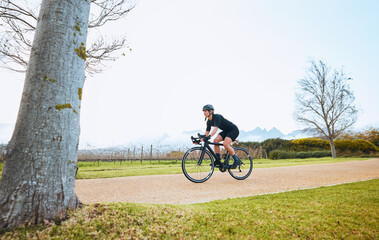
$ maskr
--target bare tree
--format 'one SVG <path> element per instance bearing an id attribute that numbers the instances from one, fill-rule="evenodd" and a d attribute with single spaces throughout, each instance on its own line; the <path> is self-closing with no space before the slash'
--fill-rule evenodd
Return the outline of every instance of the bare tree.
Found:
<path id="1" fill-rule="evenodd" d="M 8 0 L 4 0 L 0 2 L 0 19 L 2 23 L 0 33 L 0 60 L 3 64 L 2 67 L 18 72 L 25 72 L 29 56 L 37 18 L 35 11 L 36 7 L 30 2 L 20 2 L 22 1 L 15 2 Z"/>
<path id="2" fill-rule="evenodd" d="M 334 141 L 342 132 L 350 127 L 356 122 L 358 113 L 354 104 L 355 99 L 353 93 L 350 89 L 348 82 L 351 78 L 342 70 L 335 70 L 331 71 L 330 67 L 322 61 L 311 60 L 311 65 L 307 72 L 306 77 L 298 81 L 299 90 L 296 94 L 296 102 L 297 106 L 294 115 L 296 120 L 308 126 L 313 131 L 326 137 L 330 142 L 332 157 L 336 158 L 336 153 Z"/>
<path id="3" fill-rule="evenodd" d="M 11 228 L 27 222 L 38 224 L 42 222 L 62 220 L 66 218 L 68 209 L 73 209 L 81 205 L 75 191 L 75 178 L 77 167 L 77 156 L 80 127 L 80 112 L 87 54 L 86 49 L 87 32 L 88 28 L 91 2 L 87 0 L 76 1 L 66 0 L 42 0 L 38 17 L 33 14 L 29 17 L 38 19 L 36 25 L 35 32 L 27 68 L 23 92 L 14 132 L 10 141 L 7 146 L 0 185 L 0 228 Z M 96 19 L 95 24 L 100 25 L 117 17 L 110 14 L 108 18 Z M 7 1 L 16 12 L 24 14 L 26 10 L 11 2 Z M 25 27 L 34 28 L 25 23 Z"/>
<path id="4" fill-rule="evenodd" d="M 40 1 L 18 0 L 2 0 L 0 3 L 0 20 L 2 21 L 0 33 L 0 60 L 2 63 L 1 67 L 18 72 L 25 72 L 27 66 L 33 38 L 37 21 L 36 11 L 38 12 Z M 88 35 L 93 35 L 94 42 L 89 42 L 86 52 L 86 71 L 91 75 L 103 71 L 106 66 L 105 62 L 112 61 L 123 55 L 119 52 L 126 47 L 131 50 L 126 40 L 125 36 L 119 37 L 115 39 L 105 41 L 100 31 L 90 31 Z M 91 30 L 102 28 L 106 23 L 118 20 L 127 14 L 135 5 L 132 0 L 92 0 L 91 10 L 88 28 Z"/>

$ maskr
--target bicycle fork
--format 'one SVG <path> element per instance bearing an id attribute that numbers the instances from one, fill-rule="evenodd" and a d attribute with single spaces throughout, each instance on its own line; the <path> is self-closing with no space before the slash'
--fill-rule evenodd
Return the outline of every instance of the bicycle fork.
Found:
<path id="1" fill-rule="evenodd" d="M 197 164 L 199 167 L 201 165 L 205 154 L 205 149 L 207 148 L 204 147 L 201 153 L 199 160 Z"/>

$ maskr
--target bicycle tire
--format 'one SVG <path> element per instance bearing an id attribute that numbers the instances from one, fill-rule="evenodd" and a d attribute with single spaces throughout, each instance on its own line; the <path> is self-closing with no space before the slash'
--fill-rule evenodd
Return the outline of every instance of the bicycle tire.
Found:
<path id="1" fill-rule="evenodd" d="M 183 157 L 182 162 L 182 170 L 187 179 L 195 183 L 202 183 L 208 180 L 212 175 L 214 171 L 214 161 L 212 156 L 210 152 L 206 149 L 205 150 L 204 157 L 200 165 L 198 164 L 200 159 L 201 153 L 204 148 L 202 147 L 193 147 L 186 152 Z"/>
<path id="2" fill-rule="evenodd" d="M 243 180 L 247 178 L 251 173 L 253 169 L 253 160 L 251 156 L 247 150 L 241 147 L 237 147 L 233 149 L 238 157 L 242 162 L 236 169 L 228 169 L 230 175 L 234 178 L 238 180 Z M 228 155 L 229 159 L 232 160 L 229 153 Z"/>

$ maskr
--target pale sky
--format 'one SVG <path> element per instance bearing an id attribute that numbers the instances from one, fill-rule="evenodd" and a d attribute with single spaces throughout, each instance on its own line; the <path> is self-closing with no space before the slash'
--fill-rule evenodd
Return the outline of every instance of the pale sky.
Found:
<path id="1" fill-rule="evenodd" d="M 304 76 L 310 58 L 323 60 L 333 67 L 339 69 L 343 66 L 354 80 L 350 82 L 360 114 L 355 129 L 379 126 L 378 102 L 379 82 L 379 1 L 357 0 L 237 0 L 233 1 L 219 0 L 196 0 L 188 1 L 166 0 L 159 1 L 140 0 L 126 18 L 107 26 L 102 33 L 109 37 L 125 34 L 133 51 L 125 50 L 126 56 L 113 63 L 104 73 L 88 77 L 84 87 L 81 114 L 81 143 L 99 146 L 121 144 L 155 137 L 166 133 L 173 137 L 184 131 L 200 129 L 206 130 L 201 106 L 209 103 L 214 105 L 216 111 L 233 122 L 241 129 L 248 131 L 259 127 L 269 129 L 275 127 L 285 133 L 304 128 L 293 119 L 296 82 Z M 23 85 L 24 76 L 0 68 L 0 124 L 15 124 Z"/>

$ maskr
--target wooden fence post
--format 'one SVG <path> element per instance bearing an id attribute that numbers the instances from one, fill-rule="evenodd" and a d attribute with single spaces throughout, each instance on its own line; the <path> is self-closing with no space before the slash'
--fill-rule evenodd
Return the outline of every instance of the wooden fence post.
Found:
<path id="1" fill-rule="evenodd" d="M 142 166 L 143 153 L 143 145 L 141 148 L 141 164 Z"/>
<path id="2" fill-rule="evenodd" d="M 130 149 L 128 148 L 127 158 L 126 159 L 126 164 L 127 162 L 127 161 L 130 157 Z"/>
<path id="3" fill-rule="evenodd" d="M 151 166 L 152 156 L 152 146 L 151 144 L 150 153 L 150 164 Z"/>

